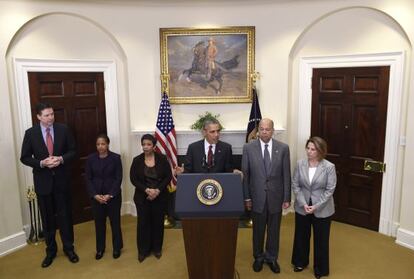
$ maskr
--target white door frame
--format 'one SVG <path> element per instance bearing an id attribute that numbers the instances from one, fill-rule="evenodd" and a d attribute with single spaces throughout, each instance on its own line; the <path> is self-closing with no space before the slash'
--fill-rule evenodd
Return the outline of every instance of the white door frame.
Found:
<path id="1" fill-rule="evenodd" d="M 300 59 L 299 72 L 299 94 L 298 117 L 298 137 L 297 146 L 302 146 L 311 133 L 312 72 L 314 68 L 360 67 L 373 66 L 390 66 L 390 73 L 385 141 L 384 160 L 387 166 L 386 171 L 383 175 L 382 188 L 380 217 L 379 232 L 386 235 L 395 236 L 398 228 L 398 223 L 393 220 L 394 210 L 398 207 L 395 203 L 395 196 L 398 190 L 396 184 L 398 153 L 400 142 L 400 130 L 401 108 L 404 68 L 404 61 L 405 55 L 403 51 L 400 52 L 356 55 L 317 57 L 304 57 Z"/>
<path id="2" fill-rule="evenodd" d="M 116 65 L 114 61 L 100 60 L 62 60 L 36 59 L 13 58 L 15 77 L 15 83 L 19 122 L 19 127 L 17 130 L 18 141 L 22 142 L 25 130 L 29 128 L 33 125 L 31 117 L 30 94 L 29 89 L 28 72 L 102 72 L 104 77 L 104 84 L 107 133 L 111 140 L 111 149 L 120 154 L 120 134 L 119 119 Z M 25 181 L 27 187 L 34 184 L 30 168 L 24 166 L 20 164 Z"/>

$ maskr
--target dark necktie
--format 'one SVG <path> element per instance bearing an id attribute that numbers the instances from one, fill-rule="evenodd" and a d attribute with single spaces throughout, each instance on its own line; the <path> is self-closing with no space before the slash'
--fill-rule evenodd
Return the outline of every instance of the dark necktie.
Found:
<path id="1" fill-rule="evenodd" d="M 207 163 L 209 168 L 212 167 L 213 163 L 213 154 L 212 147 L 214 146 L 210 145 L 209 144 L 209 148 L 207 156 Z"/>
<path id="2" fill-rule="evenodd" d="M 271 171 L 271 165 L 270 154 L 268 148 L 268 144 L 265 144 L 264 155 L 264 163 L 265 167 L 266 175 L 269 176 Z"/>
<path id="3" fill-rule="evenodd" d="M 49 154 L 51 157 L 53 154 L 53 140 L 50 132 L 50 128 L 47 128 L 46 131 L 46 143 Z"/>

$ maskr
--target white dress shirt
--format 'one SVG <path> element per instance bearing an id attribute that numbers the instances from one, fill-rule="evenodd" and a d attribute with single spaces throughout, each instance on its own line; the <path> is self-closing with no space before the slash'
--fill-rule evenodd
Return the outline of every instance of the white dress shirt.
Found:
<path id="1" fill-rule="evenodd" d="M 212 145 L 212 150 L 214 156 L 215 152 L 216 144 L 212 144 L 208 143 L 208 142 L 205 138 L 204 142 L 204 146 L 206 158 L 208 158 L 208 154 L 209 146 Z"/>
<path id="2" fill-rule="evenodd" d="M 269 145 L 268 146 L 268 149 L 270 157 L 270 161 L 272 158 L 272 139 L 270 139 L 268 143 L 263 142 L 260 138 L 259 140 L 260 140 L 262 155 L 263 159 L 264 157 L 265 144 Z"/>

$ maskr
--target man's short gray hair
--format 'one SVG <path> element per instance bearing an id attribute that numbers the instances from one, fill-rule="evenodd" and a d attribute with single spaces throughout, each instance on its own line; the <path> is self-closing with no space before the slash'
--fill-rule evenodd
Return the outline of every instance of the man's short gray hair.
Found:
<path id="1" fill-rule="evenodd" d="M 219 125 L 220 126 L 221 126 L 219 121 L 216 119 L 206 119 L 203 123 L 203 127 L 204 131 L 206 129 L 208 125 L 215 124 Z"/>

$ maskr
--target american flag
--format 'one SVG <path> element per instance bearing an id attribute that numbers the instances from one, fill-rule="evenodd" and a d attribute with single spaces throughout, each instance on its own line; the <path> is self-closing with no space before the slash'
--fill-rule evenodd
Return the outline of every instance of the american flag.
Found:
<path id="1" fill-rule="evenodd" d="M 175 128 L 172 116 L 171 108 L 167 94 L 164 91 L 162 98 L 159 109 L 156 127 L 155 134 L 157 141 L 156 145 L 155 150 L 167 156 L 168 160 L 173 171 L 177 165 L 177 152 L 176 135 Z M 177 177 L 173 176 L 172 183 L 176 186 L 176 178 Z"/>

